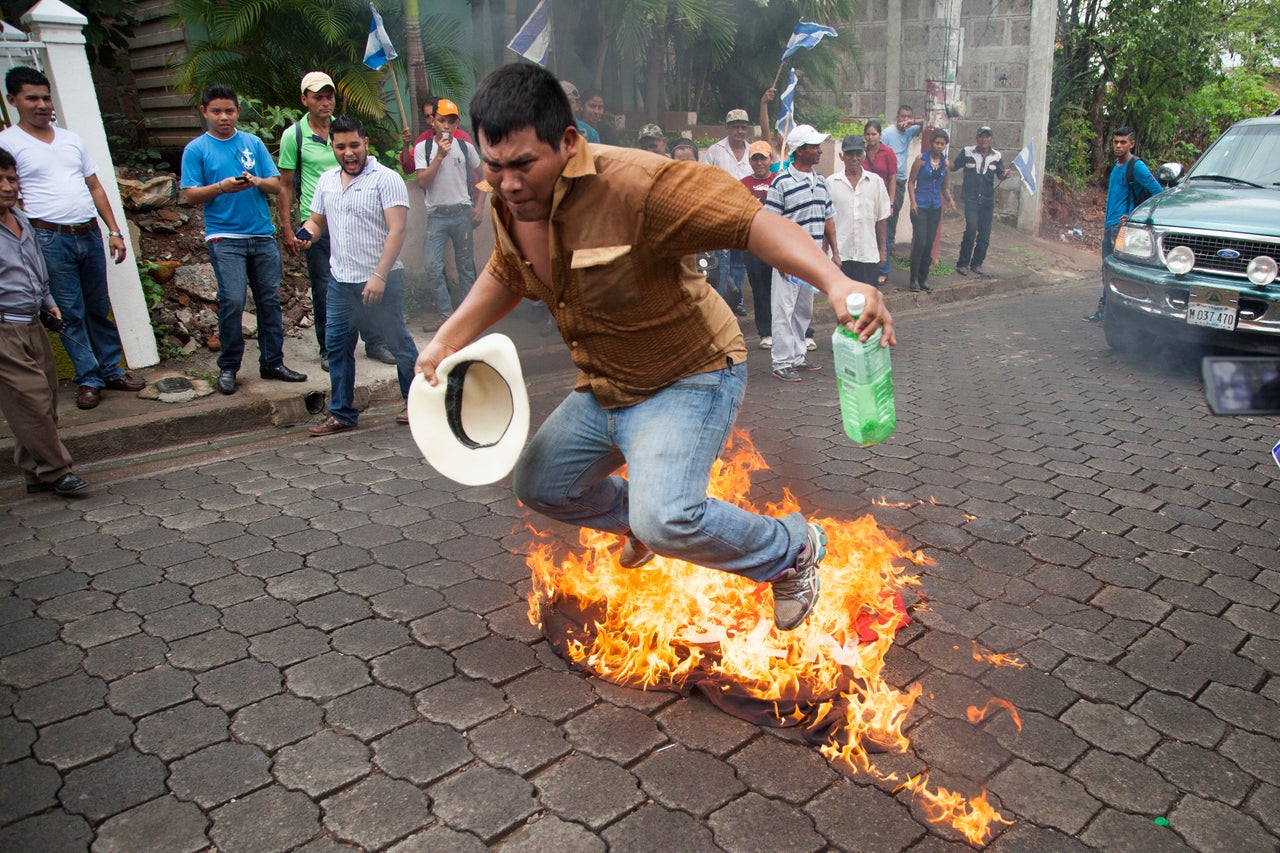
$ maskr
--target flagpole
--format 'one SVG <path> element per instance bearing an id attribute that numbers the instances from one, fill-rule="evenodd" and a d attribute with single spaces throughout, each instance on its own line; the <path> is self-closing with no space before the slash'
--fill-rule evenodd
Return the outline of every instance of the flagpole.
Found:
<path id="1" fill-rule="evenodd" d="M 785 58 L 779 65 L 772 84 L 770 88 L 776 88 L 777 83 L 780 77 L 781 72 L 786 64 Z"/>
<path id="2" fill-rule="evenodd" d="M 551 69 L 554 75 L 559 79 L 558 60 L 558 53 L 555 48 L 556 36 L 556 28 L 554 22 L 554 0 L 546 0 L 547 4 L 549 35 L 548 41 L 549 47 Z"/>
<path id="3" fill-rule="evenodd" d="M 388 62 L 386 66 L 390 75 L 393 85 L 393 89 L 402 120 L 402 127 L 411 129 L 407 117 L 400 90 L 400 86 L 392 62 Z"/>

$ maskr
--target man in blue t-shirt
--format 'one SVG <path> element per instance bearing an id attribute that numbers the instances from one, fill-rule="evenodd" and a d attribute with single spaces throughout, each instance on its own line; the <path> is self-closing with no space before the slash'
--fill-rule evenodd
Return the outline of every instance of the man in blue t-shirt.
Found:
<path id="1" fill-rule="evenodd" d="M 881 142 L 892 150 L 897 158 L 898 168 L 895 193 L 891 203 L 891 214 L 886 224 L 887 243 L 886 260 L 879 270 L 879 283 L 885 283 L 890 269 L 892 248 L 894 244 L 899 214 L 905 202 L 905 192 L 910 164 L 909 153 L 912 139 L 920 134 L 925 120 L 914 118 L 913 109 L 910 105 L 902 104 L 897 111 L 895 124 L 883 131 Z"/>
<path id="2" fill-rule="evenodd" d="M 1137 135 L 1130 126 L 1122 126 L 1113 133 L 1113 149 L 1116 159 L 1109 176 L 1101 252 L 1103 260 L 1112 253 L 1118 230 L 1138 203 L 1135 194 L 1142 190 L 1149 195 L 1159 194 L 1163 188 L 1152 175 L 1148 166 L 1133 154 Z M 1104 319 L 1106 288 L 1105 282 L 1095 312 L 1083 319 L 1093 322 L 1100 322 Z"/>
<path id="3" fill-rule="evenodd" d="M 181 185 L 186 202 L 204 205 L 205 238 L 218 285 L 219 376 L 214 387 L 222 394 L 233 394 L 244 351 L 242 321 L 247 286 L 252 289 L 257 310 L 260 377 L 290 382 L 305 382 L 306 376 L 283 365 L 283 326 L 279 295 L 281 261 L 266 196 L 280 192 L 279 174 L 263 142 L 254 135 L 236 130 L 239 108 L 236 92 L 225 84 L 209 84 L 202 93 L 200 111 L 210 130 L 187 145 L 183 153 Z"/>

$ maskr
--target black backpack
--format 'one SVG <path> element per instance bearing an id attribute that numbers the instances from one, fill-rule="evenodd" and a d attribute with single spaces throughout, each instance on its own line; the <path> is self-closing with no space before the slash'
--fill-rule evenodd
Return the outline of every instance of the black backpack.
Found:
<path id="1" fill-rule="evenodd" d="M 1135 165 L 1140 159 L 1136 157 L 1131 157 L 1126 168 L 1126 176 L 1129 195 L 1131 202 L 1131 210 L 1139 205 L 1151 197 L 1152 193 L 1141 184 L 1136 184 L 1134 176 L 1135 169 Z"/>

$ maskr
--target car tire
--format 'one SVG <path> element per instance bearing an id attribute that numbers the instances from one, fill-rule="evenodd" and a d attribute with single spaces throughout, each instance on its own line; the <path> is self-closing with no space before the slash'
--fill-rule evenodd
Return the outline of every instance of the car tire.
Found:
<path id="1" fill-rule="evenodd" d="M 1150 338 L 1148 333 L 1137 328 L 1129 312 L 1114 303 L 1118 300 L 1113 300 L 1105 307 L 1103 322 L 1105 339 L 1110 348 L 1119 353 L 1133 353 L 1147 350 Z"/>

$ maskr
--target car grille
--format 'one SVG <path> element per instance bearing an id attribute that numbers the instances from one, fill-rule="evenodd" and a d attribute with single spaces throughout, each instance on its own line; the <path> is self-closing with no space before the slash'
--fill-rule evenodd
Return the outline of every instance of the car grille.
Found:
<path id="1" fill-rule="evenodd" d="M 1167 256 L 1168 251 L 1178 246 L 1187 246 L 1196 256 L 1195 269 L 1241 276 L 1245 276 L 1249 262 L 1258 255 L 1267 255 L 1280 260 L 1280 244 L 1256 240 L 1241 239 L 1233 237 L 1179 232 L 1169 232 L 1161 235 L 1162 255 Z M 1223 250 L 1232 250 L 1239 253 L 1238 257 L 1230 259 L 1220 257 L 1217 253 Z"/>

